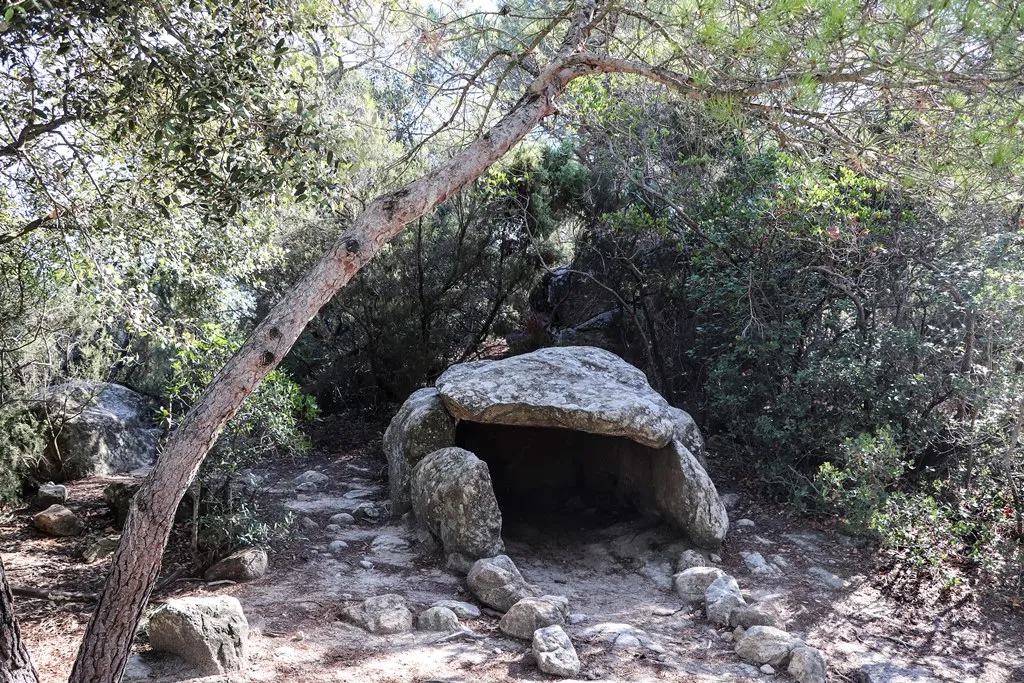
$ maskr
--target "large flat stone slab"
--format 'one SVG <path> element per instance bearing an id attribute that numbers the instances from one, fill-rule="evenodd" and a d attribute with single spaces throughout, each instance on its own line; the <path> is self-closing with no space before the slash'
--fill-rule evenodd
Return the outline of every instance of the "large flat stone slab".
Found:
<path id="1" fill-rule="evenodd" d="M 680 434 L 679 413 L 651 388 L 642 372 L 608 351 L 586 346 L 547 348 L 532 353 L 494 361 L 480 361 L 455 365 L 444 372 L 435 384 L 449 413 L 458 419 L 493 424 L 563 428 L 598 434 L 625 437 L 652 448 L 662 448 Z"/>

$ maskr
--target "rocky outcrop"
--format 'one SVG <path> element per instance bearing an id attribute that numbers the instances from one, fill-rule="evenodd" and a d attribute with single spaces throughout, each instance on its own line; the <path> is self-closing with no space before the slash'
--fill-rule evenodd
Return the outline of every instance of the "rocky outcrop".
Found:
<path id="1" fill-rule="evenodd" d="M 410 395 L 388 426 L 383 439 L 383 448 L 388 462 L 390 491 L 393 513 L 400 516 L 411 508 L 410 491 L 410 474 L 413 467 L 425 456 L 439 449 L 454 445 L 456 421 L 445 407 L 437 390 L 433 388 L 423 388 Z"/>
<path id="2" fill-rule="evenodd" d="M 736 580 L 728 574 L 724 574 L 709 585 L 705 592 L 705 610 L 708 621 L 717 626 L 727 626 L 733 610 L 746 604 Z"/>
<path id="3" fill-rule="evenodd" d="M 243 670 L 246 666 L 249 628 L 240 604 L 236 598 L 227 596 L 212 597 L 185 598 L 168 601 L 154 612 L 149 622 L 148 631 L 150 644 L 153 649 L 178 655 L 190 663 L 203 674 L 221 674 Z"/>
<path id="4" fill-rule="evenodd" d="M 152 464 L 155 459 L 161 431 L 153 421 L 153 406 L 146 397 L 120 385 L 79 381 L 47 388 L 32 400 L 31 410 L 50 431 L 47 436 L 50 443 L 37 476 L 63 481 L 94 475 L 126 473 Z"/>
<path id="5" fill-rule="evenodd" d="M 707 588 L 715 581 L 725 575 L 724 571 L 716 567 L 699 566 L 686 569 L 673 576 L 673 585 L 678 595 L 687 603 L 704 603 Z"/>
<path id="6" fill-rule="evenodd" d="M 503 613 L 508 611 L 515 604 L 523 598 L 541 596 L 539 587 L 527 583 L 512 560 L 507 555 L 500 555 L 496 557 L 481 559 L 474 563 L 467 576 L 467 581 L 472 594 L 484 604 Z"/>
<path id="7" fill-rule="evenodd" d="M 484 557 L 492 557 L 505 551 L 501 536 L 502 517 L 495 497 L 487 465 L 473 454 L 460 448 L 451 447 L 438 450 L 426 456 L 414 468 L 411 479 L 412 504 L 417 519 L 440 539 L 446 554 L 459 553 L 473 560 Z"/>

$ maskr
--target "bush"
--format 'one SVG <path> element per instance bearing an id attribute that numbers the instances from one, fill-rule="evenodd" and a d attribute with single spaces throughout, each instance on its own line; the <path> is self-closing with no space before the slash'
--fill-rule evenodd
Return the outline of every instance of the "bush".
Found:
<path id="1" fill-rule="evenodd" d="M 15 504 L 20 500 L 28 473 L 35 469 L 43 455 L 45 444 L 37 424 L 27 411 L 9 407 L 0 407 L 0 504 Z"/>
<path id="2" fill-rule="evenodd" d="M 272 523 L 266 520 L 258 504 L 259 486 L 236 486 L 236 477 L 241 471 L 282 453 L 295 455 L 307 452 L 309 444 L 299 427 L 299 419 L 313 419 L 320 413 L 316 402 L 282 371 L 277 369 L 270 373 L 230 420 L 202 465 L 198 479 L 198 499 L 200 517 L 194 533 L 194 552 L 202 554 L 201 563 L 207 564 L 242 546 L 263 544 L 281 534 L 290 522 L 288 518 Z M 170 425 L 190 408 L 220 368 L 243 342 L 241 334 L 214 324 L 206 324 L 197 333 L 184 335 L 174 354 L 171 379 L 166 389 L 167 400 L 162 410 L 163 419 Z"/>

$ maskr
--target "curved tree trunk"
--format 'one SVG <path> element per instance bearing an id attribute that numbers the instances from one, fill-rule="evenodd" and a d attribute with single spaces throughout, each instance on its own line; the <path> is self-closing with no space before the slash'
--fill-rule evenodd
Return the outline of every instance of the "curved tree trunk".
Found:
<path id="1" fill-rule="evenodd" d="M 284 357 L 313 316 L 408 223 L 426 213 L 479 177 L 555 109 L 555 99 L 571 79 L 598 71 L 591 64 L 563 59 L 542 73 L 512 110 L 485 134 L 448 161 L 400 189 L 375 199 L 305 276 L 272 309 L 241 348 L 220 371 L 170 437 L 149 477 L 132 501 L 124 531 L 94 613 L 90 621 L 70 679 L 71 683 L 108 683 L 121 679 L 141 614 L 156 581 L 177 506 L 223 426 L 257 385 Z"/>
<path id="2" fill-rule="evenodd" d="M 39 679 L 27 651 L 22 643 L 20 629 L 14 613 L 12 594 L 7 581 L 2 560 L 0 560 L 0 683 L 38 683 Z"/>

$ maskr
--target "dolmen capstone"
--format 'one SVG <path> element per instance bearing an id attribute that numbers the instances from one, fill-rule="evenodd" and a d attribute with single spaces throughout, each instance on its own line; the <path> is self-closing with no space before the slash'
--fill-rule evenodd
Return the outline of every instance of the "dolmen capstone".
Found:
<path id="1" fill-rule="evenodd" d="M 389 464 L 391 507 L 398 516 L 412 509 L 417 520 L 441 540 L 447 554 L 458 553 L 470 560 L 501 552 L 501 516 L 492 486 L 496 463 L 478 448 L 476 453 L 459 436 L 464 427 L 478 429 L 542 428 L 583 433 L 583 452 L 565 454 L 581 464 L 601 460 L 598 474 L 614 484 L 616 494 L 631 500 L 647 497 L 663 517 L 703 548 L 721 545 L 729 525 L 726 511 L 704 466 L 704 443 L 696 424 L 686 412 L 673 407 L 650 387 L 644 374 L 617 356 L 600 348 L 582 346 L 548 348 L 506 359 L 455 364 L 441 375 L 433 388 L 423 388 L 412 394 L 394 417 L 384 435 L 383 447 Z M 551 471 L 527 472 L 539 485 L 558 478 L 560 454 L 545 452 L 540 466 Z M 537 449 L 505 447 L 504 459 L 522 459 L 537 467 Z M 588 471 L 586 478 L 599 479 L 598 475 Z M 491 442 L 509 442 L 499 437 Z"/>

